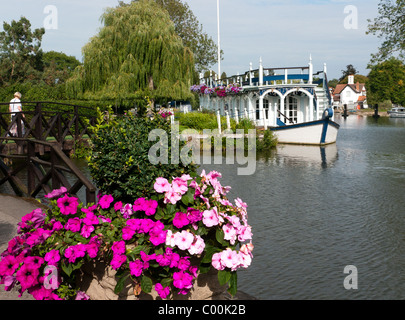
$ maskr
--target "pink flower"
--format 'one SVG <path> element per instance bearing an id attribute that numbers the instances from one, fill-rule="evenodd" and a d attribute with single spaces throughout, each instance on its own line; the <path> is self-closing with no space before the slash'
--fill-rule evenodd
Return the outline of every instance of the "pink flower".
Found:
<path id="1" fill-rule="evenodd" d="M 155 214 L 158 206 L 158 202 L 154 200 L 147 200 L 145 203 L 144 209 L 145 213 L 147 216 L 151 216 Z"/>
<path id="2" fill-rule="evenodd" d="M 63 215 L 73 215 L 77 213 L 77 209 L 79 202 L 78 204 L 78 199 L 74 197 L 70 197 L 66 195 L 62 198 L 60 198 L 57 200 L 57 204 L 60 210 Z"/>
<path id="3" fill-rule="evenodd" d="M 188 250 L 188 252 L 192 255 L 198 255 L 202 254 L 205 248 L 205 243 L 203 239 L 198 235 L 196 237 L 195 235 L 195 240 L 191 245 Z"/>
<path id="4" fill-rule="evenodd" d="M 169 191 L 171 187 L 170 184 L 167 179 L 163 178 L 157 178 L 155 183 L 154 186 L 155 191 L 159 193 L 164 193 Z"/>
<path id="5" fill-rule="evenodd" d="M 133 212 L 132 205 L 130 204 L 126 204 L 125 206 L 120 209 L 121 214 L 122 214 L 125 219 L 129 219 L 132 214 L 133 216 Z"/>
<path id="6" fill-rule="evenodd" d="M 130 272 L 132 276 L 139 277 L 140 277 L 144 268 L 144 262 L 143 262 L 140 260 L 136 260 L 134 261 L 129 263 Z"/>
<path id="7" fill-rule="evenodd" d="M 125 254 L 126 249 L 125 242 L 123 241 L 117 241 L 119 242 L 114 242 L 112 246 L 112 251 L 117 255 L 121 255 Z"/>
<path id="8" fill-rule="evenodd" d="M 234 245 L 236 240 L 237 235 L 236 234 L 236 229 L 231 225 L 233 224 L 227 223 L 229 224 L 224 225 L 222 229 L 223 229 L 224 233 L 224 239 L 230 241 L 231 245 Z"/>
<path id="9" fill-rule="evenodd" d="M 207 210 L 203 212 L 203 222 L 205 226 L 210 227 L 217 226 L 219 223 L 219 218 L 215 208 L 211 210 Z"/>
<path id="10" fill-rule="evenodd" d="M 174 272 L 173 277 L 173 284 L 176 288 L 181 289 L 191 289 L 193 285 L 192 283 L 193 279 L 192 275 L 191 275 L 188 273 L 182 271 L 180 272 Z"/>
<path id="11" fill-rule="evenodd" d="M 145 209 L 146 201 L 148 201 L 144 198 L 139 198 L 135 200 L 133 207 L 133 211 L 144 211 Z"/>
<path id="12" fill-rule="evenodd" d="M 180 271 L 184 271 L 188 270 L 191 264 L 190 260 L 189 262 L 190 257 L 181 257 L 178 262 L 177 267 Z"/>
<path id="13" fill-rule="evenodd" d="M 170 288 L 168 287 L 163 288 L 163 286 L 159 283 L 158 282 L 155 286 L 155 289 L 156 291 L 162 299 L 166 299 L 170 293 Z"/>
<path id="14" fill-rule="evenodd" d="M 90 298 L 85 292 L 81 291 L 80 290 L 77 294 L 76 298 L 74 299 L 77 300 L 89 300 Z"/>
<path id="15" fill-rule="evenodd" d="M 99 201 L 99 203 L 102 209 L 108 209 L 113 201 L 114 201 L 114 197 L 113 199 L 112 195 L 103 195 Z"/>
<path id="16" fill-rule="evenodd" d="M 89 257 L 93 259 L 97 257 L 100 245 L 100 240 L 99 242 L 97 236 L 96 236 L 92 238 L 91 238 L 90 242 L 86 245 L 86 250 L 88 254 Z"/>
<path id="17" fill-rule="evenodd" d="M 89 226 L 93 225 L 97 225 L 99 224 L 99 220 L 97 216 L 92 212 L 91 211 L 87 213 L 85 218 L 83 219 L 83 223 Z"/>
<path id="18" fill-rule="evenodd" d="M 172 181 L 172 189 L 173 191 L 181 194 L 182 195 L 183 195 L 187 192 L 188 188 L 187 181 L 186 181 L 181 178 L 177 178 Z"/>
<path id="19" fill-rule="evenodd" d="M 253 235 L 251 231 L 251 227 L 249 226 L 243 226 L 239 228 L 238 233 L 238 239 L 241 243 L 242 242 L 249 240 L 252 240 L 252 237 Z"/>
<path id="20" fill-rule="evenodd" d="M 175 234 L 170 230 L 168 230 L 166 236 L 166 240 L 165 244 L 168 246 L 174 247 L 175 245 Z"/>
<path id="21" fill-rule="evenodd" d="M 60 260 L 60 255 L 58 250 L 52 250 L 47 253 L 46 254 L 44 258 L 45 260 L 48 264 L 49 265 L 57 266 L 57 265 Z"/>
<path id="22" fill-rule="evenodd" d="M 10 255 L 9 255 L 5 257 L 0 261 L 0 278 L 4 276 L 12 276 L 18 267 L 19 267 L 19 263 L 14 256 Z"/>
<path id="23" fill-rule="evenodd" d="M 89 238 L 91 234 L 95 229 L 92 225 L 88 225 L 84 224 L 81 230 L 81 234 L 85 239 Z"/>
<path id="24" fill-rule="evenodd" d="M 170 203 L 174 205 L 175 204 L 179 201 L 181 200 L 181 195 L 177 192 L 176 192 L 171 188 L 170 190 L 165 193 L 164 204 Z"/>
<path id="25" fill-rule="evenodd" d="M 73 219 L 69 219 L 67 223 L 65 225 L 65 229 L 72 232 L 76 233 L 76 232 L 80 231 L 81 227 L 81 220 L 78 218 L 71 218 Z"/>
<path id="26" fill-rule="evenodd" d="M 20 282 L 22 290 L 22 292 L 29 288 L 38 284 L 39 270 L 34 265 L 28 264 L 23 264 L 16 274 L 16 280 Z"/>
<path id="27" fill-rule="evenodd" d="M 225 269 L 225 267 L 222 263 L 221 254 L 219 253 L 215 253 L 212 257 L 212 266 L 216 269 L 221 271 Z"/>
<path id="28" fill-rule="evenodd" d="M 221 262 L 224 267 L 229 268 L 233 271 L 235 271 L 239 266 L 240 262 L 240 258 L 238 254 L 238 252 L 232 250 L 228 248 L 229 249 L 227 249 L 221 253 Z"/>
<path id="29" fill-rule="evenodd" d="M 179 229 L 183 228 L 185 226 L 189 225 L 190 223 L 189 219 L 187 218 L 187 214 L 182 212 L 177 212 L 173 220 L 173 225 Z"/>
<path id="30" fill-rule="evenodd" d="M 113 255 L 113 258 L 110 264 L 111 266 L 114 270 L 118 270 L 122 265 L 123 264 L 126 262 L 127 258 L 125 255 Z"/>
<path id="31" fill-rule="evenodd" d="M 122 239 L 127 241 L 132 239 L 133 235 L 134 237 L 135 231 L 130 227 L 127 226 L 122 229 Z"/>
<path id="32" fill-rule="evenodd" d="M 189 232 L 184 230 L 180 233 L 176 233 L 175 236 L 174 241 L 176 246 L 181 250 L 188 250 L 193 242 L 194 240 L 194 235 Z"/>
<path id="33" fill-rule="evenodd" d="M 56 189 L 54 190 L 50 193 L 44 196 L 44 197 L 49 199 L 61 196 L 62 195 L 67 192 L 67 189 L 66 188 L 62 186 L 60 189 Z"/>
<path id="34" fill-rule="evenodd" d="M 120 201 L 114 204 L 114 209 L 116 212 L 120 210 L 123 206 L 123 203 Z"/>

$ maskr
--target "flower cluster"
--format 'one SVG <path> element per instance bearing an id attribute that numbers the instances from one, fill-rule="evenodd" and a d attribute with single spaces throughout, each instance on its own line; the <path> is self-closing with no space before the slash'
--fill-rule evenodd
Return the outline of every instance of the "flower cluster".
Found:
<path id="1" fill-rule="evenodd" d="M 193 92 L 201 94 L 214 96 L 221 97 L 225 97 L 229 95 L 235 95 L 241 93 L 243 89 L 237 84 L 231 84 L 227 86 L 218 86 L 214 88 L 210 88 L 208 87 L 204 84 L 199 84 L 201 85 L 194 85 L 189 89 Z"/>
<path id="2" fill-rule="evenodd" d="M 160 109 L 158 113 L 161 117 L 165 119 L 168 118 L 174 114 L 168 110 L 164 109 Z"/>
<path id="3" fill-rule="evenodd" d="M 229 285 L 229 293 L 236 294 L 236 271 L 240 268 L 248 268 L 252 261 L 252 233 L 247 221 L 246 204 L 237 197 L 234 205 L 225 197 L 231 188 L 222 186 L 218 179 L 222 175 L 214 171 L 208 174 L 204 170 L 201 175 L 193 178 L 189 174 L 169 180 L 163 177 L 156 180 L 153 187 L 155 193 L 150 199 L 138 198 L 132 203 L 123 203 L 114 199 L 111 195 L 99 195 L 97 204 L 83 205 L 77 198 L 67 194 L 65 188 L 57 189 L 45 197 L 49 199 L 51 208 L 46 213 L 40 209 L 35 210 L 22 218 L 18 226 L 18 236 L 11 240 L 6 251 L 2 253 L 0 263 L 0 283 L 4 285 L 6 291 L 18 285 L 21 296 L 26 291 L 37 299 L 89 299 L 85 292 L 82 292 L 76 280 L 77 273 L 86 262 L 98 259 L 105 261 L 121 277 L 117 282 L 116 292 L 121 292 L 123 283 L 120 279 L 131 278 L 135 287 L 140 285 L 141 290 L 149 294 L 153 288 L 161 298 L 165 299 L 175 294 L 186 295 L 193 287 L 198 274 L 206 272 L 212 267 L 218 270 Z M 49 283 L 50 267 L 57 271 L 57 276 L 52 278 Z"/>

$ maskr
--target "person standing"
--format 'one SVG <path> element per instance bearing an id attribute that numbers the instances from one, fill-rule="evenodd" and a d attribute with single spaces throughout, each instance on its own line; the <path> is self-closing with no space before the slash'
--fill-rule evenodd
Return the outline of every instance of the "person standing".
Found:
<path id="1" fill-rule="evenodd" d="M 16 92 L 14 95 L 14 97 L 10 102 L 9 107 L 9 111 L 11 114 L 11 119 L 12 121 L 15 119 L 17 111 L 18 112 L 22 112 L 22 107 L 21 100 L 20 100 L 22 96 L 20 92 Z M 17 136 L 17 123 L 14 123 L 11 128 L 10 131 L 11 135 L 13 136 Z M 21 124 L 23 127 L 23 122 Z M 22 116 L 24 117 L 24 113 Z"/>

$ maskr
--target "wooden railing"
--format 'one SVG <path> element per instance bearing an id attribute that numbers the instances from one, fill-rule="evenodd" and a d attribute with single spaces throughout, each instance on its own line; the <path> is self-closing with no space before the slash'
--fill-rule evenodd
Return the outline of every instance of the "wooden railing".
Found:
<path id="1" fill-rule="evenodd" d="M 62 147 L 67 138 L 77 140 L 81 139 L 86 135 L 91 138 L 91 132 L 87 129 L 96 122 L 96 114 L 94 109 L 86 107 L 75 105 L 53 102 L 22 102 L 22 107 L 23 111 L 16 113 L 12 118 L 12 113 L 8 112 L 9 103 L 0 103 L 0 108 L 8 111 L 6 112 L 0 112 L 0 138 L 12 137 L 21 138 L 29 138 L 41 141 L 53 140 Z M 16 126 L 16 134 L 12 133 L 13 126 Z"/>
<path id="2" fill-rule="evenodd" d="M 36 197 L 42 191 L 46 194 L 50 193 L 53 189 L 58 189 L 62 186 L 66 187 L 69 194 L 76 195 L 83 186 L 85 188 L 86 200 L 87 203 L 96 203 L 96 188 L 92 183 L 65 154 L 59 147 L 47 142 L 38 140 L 23 138 L 7 138 L 1 137 L 0 142 L 14 142 L 21 146 L 25 154 L 13 155 L 8 155 L 0 154 L 0 186 L 8 182 L 17 196 Z M 49 160 L 40 159 L 37 155 L 37 149 L 44 149 L 49 155 Z M 25 182 L 16 175 L 26 168 L 26 177 Z M 5 158 L 19 163 L 12 168 L 6 164 Z M 66 173 L 72 174 L 74 183 L 70 183 L 66 177 Z"/>

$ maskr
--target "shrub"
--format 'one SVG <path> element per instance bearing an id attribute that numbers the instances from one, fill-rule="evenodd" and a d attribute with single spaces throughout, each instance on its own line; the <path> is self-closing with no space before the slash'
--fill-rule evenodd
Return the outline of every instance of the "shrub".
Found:
<path id="1" fill-rule="evenodd" d="M 161 164 L 153 165 L 148 158 L 149 149 L 157 142 L 147 140 L 151 131 L 158 128 L 164 130 L 168 135 L 170 143 L 171 131 L 170 122 L 159 115 L 154 115 L 154 118 L 140 117 L 135 117 L 131 115 L 125 116 L 116 118 L 112 121 L 99 125 L 94 128 L 95 135 L 92 139 L 93 148 L 92 155 L 89 160 L 89 166 L 92 177 L 98 187 L 105 192 L 111 194 L 117 199 L 129 202 L 135 198 L 149 196 L 153 186 L 153 182 L 159 177 L 163 177 L 169 179 L 174 176 L 180 176 L 185 173 L 195 175 L 197 167 L 193 164 L 184 166 L 180 160 L 180 164 Z M 168 147 L 168 159 L 171 160 L 171 146 Z M 180 142 L 180 149 L 186 142 Z"/>

